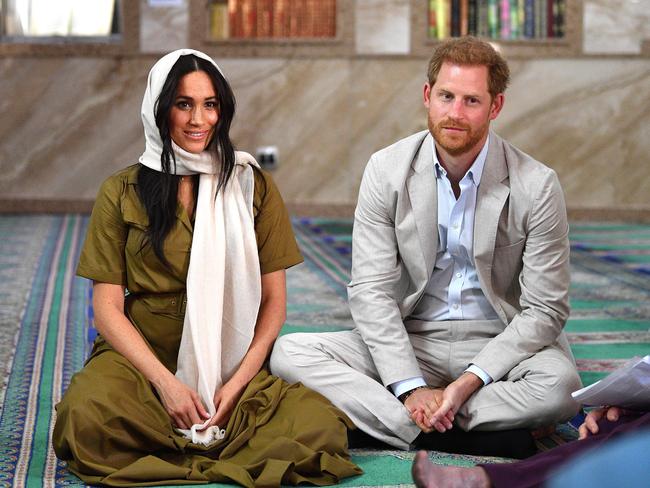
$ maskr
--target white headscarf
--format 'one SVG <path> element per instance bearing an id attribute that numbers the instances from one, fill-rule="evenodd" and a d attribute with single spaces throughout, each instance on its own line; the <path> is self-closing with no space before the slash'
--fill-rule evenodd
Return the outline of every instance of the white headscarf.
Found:
<path id="1" fill-rule="evenodd" d="M 182 337 L 178 357 L 177 378 L 196 391 L 212 416 L 216 412 L 213 400 L 215 393 L 236 371 L 248 349 L 252 340 L 261 298 L 261 274 L 253 221 L 253 202 L 254 180 L 252 165 L 258 166 L 252 155 L 236 151 L 234 173 L 228 184 L 215 196 L 221 164 L 212 152 L 205 151 L 199 154 L 189 153 L 172 142 L 178 175 L 200 174 L 196 213 L 187 282 L 187 302 Z M 221 71 L 211 58 L 202 52 L 189 49 L 181 49 L 165 55 L 151 68 L 142 105 L 141 114 L 145 132 L 146 148 L 139 160 L 141 164 L 157 171 L 162 171 L 161 156 L 163 144 L 155 121 L 154 107 L 170 71 L 181 55 L 194 55 L 208 61 Z M 223 437 L 224 433 L 216 426 L 199 433 L 205 423 L 196 425 L 183 433 L 194 442 L 206 444 Z"/>

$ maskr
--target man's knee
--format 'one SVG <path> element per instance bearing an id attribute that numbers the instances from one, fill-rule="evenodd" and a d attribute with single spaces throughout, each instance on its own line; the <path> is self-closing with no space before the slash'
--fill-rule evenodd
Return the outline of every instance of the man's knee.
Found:
<path id="1" fill-rule="evenodd" d="M 295 350 L 298 344 L 295 339 L 295 335 L 304 335 L 302 334 L 290 334 L 279 337 L 276 341 L 273 348 L 269 363 L 272 374 L 292 382 L 297 380 L 290 377 L 295 369 L 294 365 L 292 363 L 294 359 Z"/>
<path id="2" fill-rule="evenodd" d="M 562 361 L 557 362 L 549 372 L 549 381 L 546 385 L 546 391 L 542 398 L 540 398 L 541 418 L 545 418 L 549 422 L 560 422 L 568 420 L 578 413 L 580 406 L 573 398 L 571 393 L 582 387 L 581 380 L 574 366 L 567 360 L 566 362 Z"/>

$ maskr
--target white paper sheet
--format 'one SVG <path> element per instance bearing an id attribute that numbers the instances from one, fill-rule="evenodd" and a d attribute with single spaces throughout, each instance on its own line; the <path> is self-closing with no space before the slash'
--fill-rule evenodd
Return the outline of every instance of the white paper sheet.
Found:
<path id="1" fill-rule="evenodd" d="M 584 405 L 591 406 L 611 405 L 636 410 L 650 410 L 650 354 L 642 358 L 636 357 L 627 362 L 622 367 L 596 383 L 572 393 L 573 398 Z"/>

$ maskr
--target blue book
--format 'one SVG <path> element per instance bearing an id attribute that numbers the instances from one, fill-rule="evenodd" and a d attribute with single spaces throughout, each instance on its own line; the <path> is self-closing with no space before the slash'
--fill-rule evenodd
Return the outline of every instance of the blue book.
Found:
<path id="1" fill-rule="evenodd" d="M 530 39 L 534 38 L 535 32 L 535 19 L 534 15 L 535 9 L 535 0 L 525 0 L 524 15 L 524 37 Z"/>

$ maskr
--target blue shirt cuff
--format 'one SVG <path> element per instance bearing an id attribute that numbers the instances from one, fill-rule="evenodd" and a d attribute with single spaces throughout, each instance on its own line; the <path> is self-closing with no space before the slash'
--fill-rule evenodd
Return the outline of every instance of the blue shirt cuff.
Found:
<path id="1" fill-rule="evenodd" d="M 422 386 L 426 386 L 426 383 L 422 377 L 415 377 L 396 382 L 389 385 L 393 392 L 396 397 L 398 397 L 402 394 L 415 388 Z"/>
<path id="2" fill-rule="evenodd" d="M 483 382 L 485 386 L 486 385 L 492 382 L 492 379 L 489 374 L 488 374 L 482 369 L 474 364 L 470 364 L 468 368 L 464 371 L 466 372 L 470 372 L 474 374 L 480 378 Z"/>

